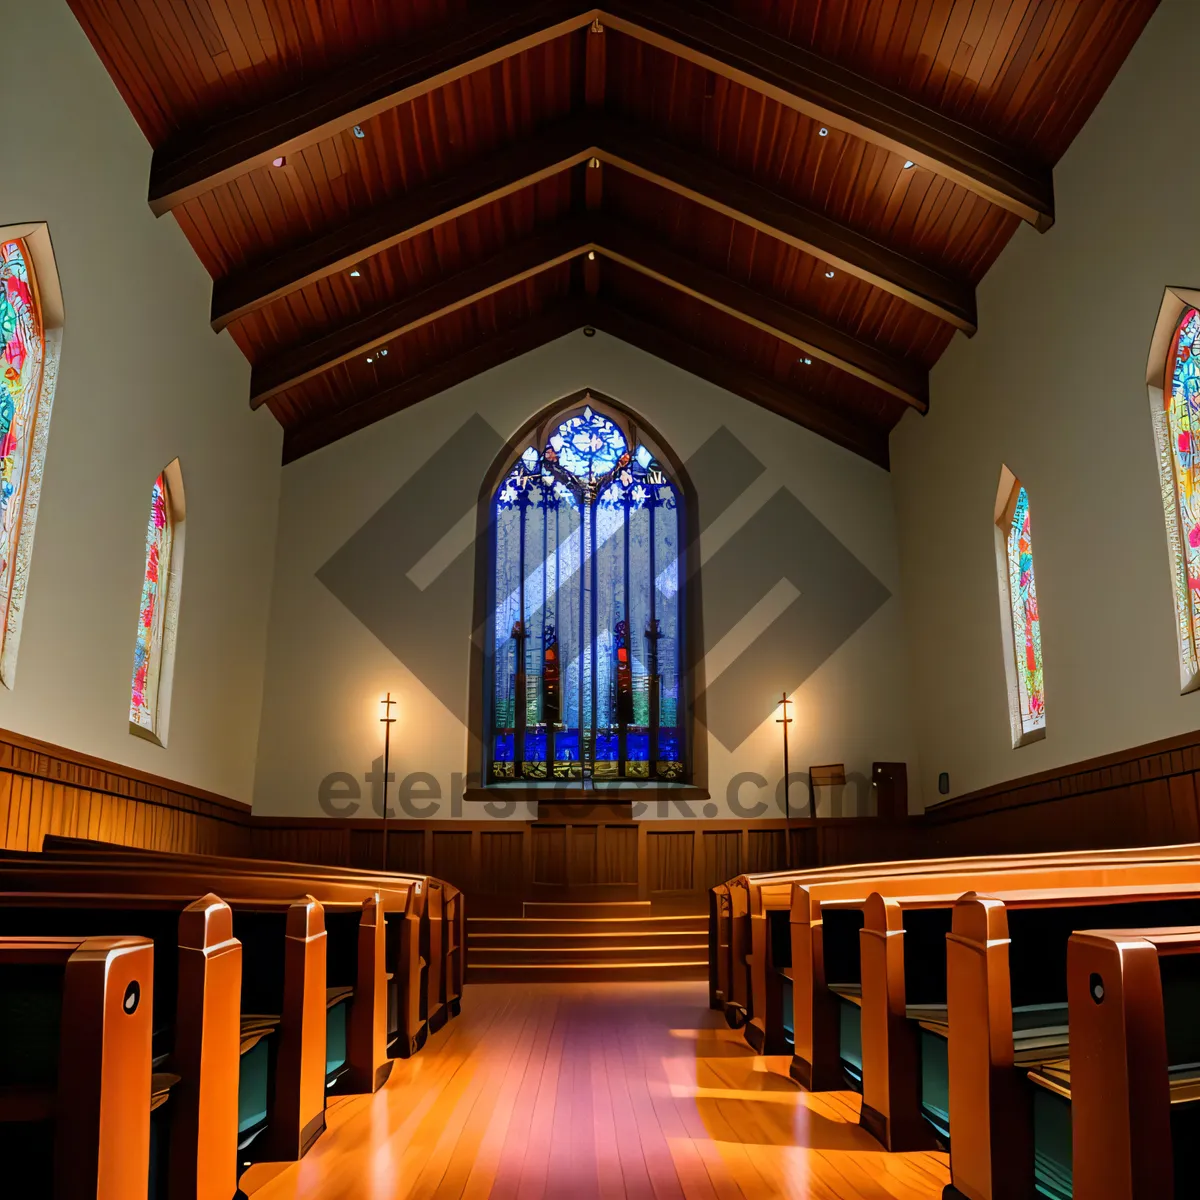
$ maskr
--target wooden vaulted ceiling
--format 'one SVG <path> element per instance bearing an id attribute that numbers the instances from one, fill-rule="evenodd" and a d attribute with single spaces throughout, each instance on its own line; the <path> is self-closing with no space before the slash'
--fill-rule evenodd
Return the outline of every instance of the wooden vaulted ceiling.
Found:
<path id="1" fill-rule="evenodd" d="M 267 406 L 284 427 L 286 462 L 579 326 L 595 326 L 692 371 L 886 466 L 888 434 L 907 408 L 928 409 L 928 372 L 956 332 L 976 329 L 975 286 L 1022 220 L 1044 230 L 1053 222 L 1052 168 L 1086 120 L 1156 6 L 1153 0 L 612 0 L 599 6 L 541 0 L 68 0 L 154 149 L 148 198 L 156 214 L 173 213 L 213 278 L 212 327 L 228 330 L 253 365 L 250 404 Z"/>

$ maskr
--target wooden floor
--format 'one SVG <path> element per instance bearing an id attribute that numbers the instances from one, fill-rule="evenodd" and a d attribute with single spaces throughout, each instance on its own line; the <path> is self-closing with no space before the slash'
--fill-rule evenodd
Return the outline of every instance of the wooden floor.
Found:
<path id="1" fill-rule="evenodd" d="M 331 1101 L 327 1131 L 301 1163 L 251 1167 L 242 1183 L 254 1200 L 394 1200 L 410 1197 L 730 1197 L 812 1196 L 815 1200 L 936 1200 L 949 1177 L 945 1154 L 888 1154 L 857 1126 L 858 1097 L 852 1093 L 806 1094 L 786 1076 L 787 1059 L 757 1057 L 707 1006 L 706 983 L 468 984 L 461 1016 L 433 1037 L 418 1056 L 397 1062 L 388 1084 L 374 1096 Z"/>

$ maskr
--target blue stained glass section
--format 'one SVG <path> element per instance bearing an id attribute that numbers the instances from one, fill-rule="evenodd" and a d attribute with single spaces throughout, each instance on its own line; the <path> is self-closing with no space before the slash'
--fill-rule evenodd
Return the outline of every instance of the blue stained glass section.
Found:
<path id="1" fill-rule="evenodd" d="M 550 438 L 546 455 L 576 478 L 588 482 L 602 478 L 614 470 L 627 451 L 626 439 L 619 427 L 606 417 L 587 407 L 582 414 L 571 417 L 564 421 Z"/>
<path id="2" fill-rule="evenodd" d="M 527 446 L 497 489 L 493 499 L 494 603 L 489 657 L 493 745 L 490 773 L 492 779 L 683 778 L 684 718 L 680 676 L 682 619 L 679 516 L 676 490 L 646 445 L 632 442 L 614 421 L 588 408 L 560 422 L 542 454 Z"/>

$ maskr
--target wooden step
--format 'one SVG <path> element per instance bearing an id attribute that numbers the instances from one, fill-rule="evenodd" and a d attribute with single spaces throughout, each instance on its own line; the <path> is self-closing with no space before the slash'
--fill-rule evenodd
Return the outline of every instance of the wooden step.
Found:
<path id="1" fill-rule="evenodd" d="M 707 950 L 706 930 L 673 930 L 643 929 L 635 927 L 618 931 L 532 932 L 523 930 L 503 931 L 471 931 L 468 936 L 471 954 L 489 947 L 545 947 L 608 948 L 625 945 L 638 947 L 659 946 L 701 945 Z"/>
<path id="2" fill-rule="evenodd" d="M 607 963 L 638 962 L 681 963 L 703 959 L 707 963 L 707 946 L 694 944 L 670 947 L 621 945 L 609 947 L 579 946 L 548 946 L 540 944 L 512 946 L 471 946 L 470 963 L 472 967 L 500 963 L 538 966 L 548 963 L 578 963 L 592 965 Z"/>
<path id="3" fill-rule="evenodd" d="M 664 982 L 707 979 L 708 964 L 705 960 L 674 963 L 632 962 L 614 962 L 583 964 L 548 963 L 540 966 L 503 964 L 485 965 L 472 961 L 468 968 L 468 981 L 476 983 L 509 982 L 573 982 L 595 984 L 607 982 Z"/>
<path id="4" fill-rule="evenodd" d="M 523 917 L 534 919 L 607 919 L 639 917 L 643 918 L 652 916 L 650 901 L 600 902 L 589 903 L 545 902 L 534 902 L 526 901 L 523 905 Z"/>
<path id="5" fill-rule="evenodd" d="M 619 934 L 635 930 L 659 932 L 683 932 L 707 935 L 708 923 L 707 918 L 698 916 L 666 916 L 637 918 L 528 918 L 506 917 L 469 917 L 467 921 L 468 938 L 487 933 L 517 933 L 547 935 L 579 933 L 610 933 Z"/>

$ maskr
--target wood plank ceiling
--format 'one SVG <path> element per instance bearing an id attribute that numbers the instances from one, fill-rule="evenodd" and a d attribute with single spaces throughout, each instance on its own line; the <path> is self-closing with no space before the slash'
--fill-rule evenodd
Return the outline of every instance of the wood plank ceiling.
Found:
<path id="1" fill-rule="evenodd" d="M 956 331 L 975 332 L 975 287 L 1022 220 L 1044 231 L 1053 221 L 1052 169 L 1088 117 L 1155 8 L 1157 0 L 616 0 L 599 6 L 545 0 L 68 0 L 154 149 L 148 199 L 156 214 L 172 212 L 213 278 L 212 327 L 228 330 L 253 365 L 250 404 L 267 406 L 284 428 L 287 462 L 579 326 L 595 326 L 707 378 L 886 466 L 888 433 L 907 409 L 928 410 L 928 373 Z"/>

